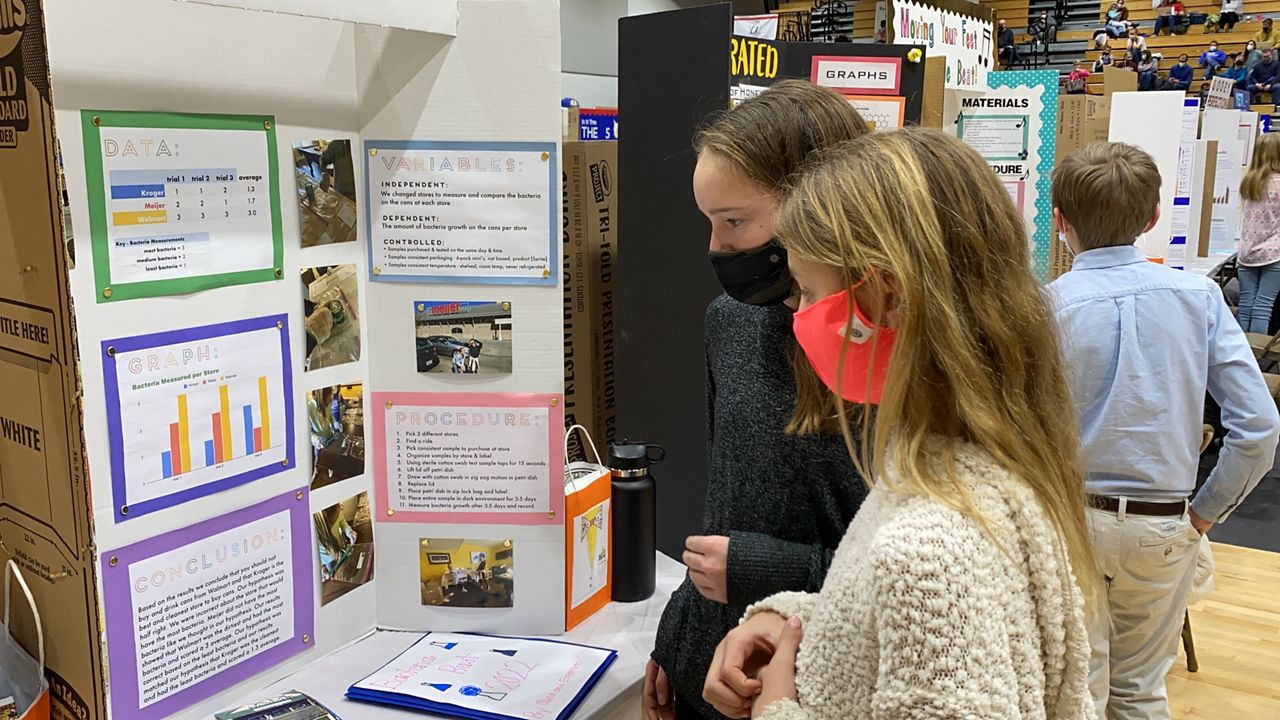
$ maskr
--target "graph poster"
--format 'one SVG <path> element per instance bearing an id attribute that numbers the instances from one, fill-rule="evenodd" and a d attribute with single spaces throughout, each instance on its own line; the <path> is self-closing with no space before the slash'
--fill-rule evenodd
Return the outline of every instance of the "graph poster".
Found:
<path id="1" fill-rule="evenodd" d="M 101 552 L 101 570 L 111 686 L 110 699 L 113 717 L 143 720 L 162 719 L 254 676 L 296 654 L 314 646 L 314 600 L 309 493 L 300 488 L 266 501 L 128 546 Z"/>
<path id="2" fill-rule="evenodd" d="M 287 316 L 283 314 L 102 342 L 115 519 L 120 522 L 283 471 L 294 466 L 292 380 Z"/>
<path id="3" fill-rule="evenodd" d="M 273 117 L 83 110 L 82 117 L 93 260 L 98 302 L 187 293 L 210 288 L 272 280 L 282 277 L 283 254 L 276 143 Z"/>
<path id="4" fill-rule="evenodd" d="M 1057 73 L 1050 71 L 990 72 L 986 77 L 987 88 L 979 92 L 947 91 L 944 103 L 944 126 L 983 157 L 1006 190 L 1024 220 L 1034 271 L 1042 282 L 1049 281 L 1051 253 L 1054 241 L 1050 187 L 1056 152 L 1058 102 Z"/>
<path id="5" fill-rule="evenodd" d="M 563 523 L 563 404 L 559 394 L 451 393 L 414 393 L 376 392 L 372 394 L 376 511 L 380 521 L 534 525 Z"/>
<path id="6" fill-rule="evenodd" d="M 365 143 L 370 269 L 372 280 L 422 282 L 556 285 L 559 261 L 555 251 L 556 225 L 560 180 L 556 165 L 557 149 L 554 143 L 371 141 Z"/>

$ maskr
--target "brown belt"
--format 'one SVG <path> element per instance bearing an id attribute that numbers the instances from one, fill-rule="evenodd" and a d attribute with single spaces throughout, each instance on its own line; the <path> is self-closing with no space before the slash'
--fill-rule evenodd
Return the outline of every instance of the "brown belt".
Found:
<path id="1" fill-rule="evenodd" d="M 1127 500 L 1125 513 L 1149 516 L 1180 516 L 1186 512 L 1188 505 L 1187 501 L 1167 502 L 1148 502 L 1132 500 Z M 1088 495 L 1088 503 L 1090 507 L 1110 512 L 1119 512 L 1121 503 L 1119 498 L 1106 496 Z"/>

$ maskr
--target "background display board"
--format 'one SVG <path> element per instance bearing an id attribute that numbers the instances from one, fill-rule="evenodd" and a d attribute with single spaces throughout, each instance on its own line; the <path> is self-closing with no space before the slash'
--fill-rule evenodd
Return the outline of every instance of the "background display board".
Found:
<path id="1" fill-rule="evenodd" d="M 982 90 L 988 86 L 987 73 L 995 69 L 996 49 L 991 9 L 963 0 L 935 0 L 931 2 L 916 2 L 912 0 L 891 0 L 890 7 L 892 13 L 888 23 L 893 43 L 897 45 L 923 45 L 930 57 L 938 56 L 946 59 L 944 78 L 945 88 L 953 90 Z"/>
<path id="2" fill-rule="evenodd" d="M 1161 216 L 1153 229 L 1139 237 L 1137 245 L 1149 257 L 1165 258 L 1171 233 L 1175 193 L 1177 188 L 1178 159 L 1181 148 L 1185 92 L 1120 92 L 1112 95 L 1109 136 L 1110 141 L 1129 143 L 1149 153 L 1155 161 L 1161 176 L 1160 204 Z"/>
<path id="3" fill-rule="evenodd" d="M 992 73 L 986 77 L 990 87 L 982 93 L 947 91 L 944 107 L 944 127 L 979 152 L 997 175 L 1024 219 L 1035 273 L 1043 283 L 1049 280 L 1052 244 L 1057 241 L 1052 228 L 1052 209 L 1050 188 L 1055 159 L 1055 141 L 1058 122 L 1058 75 L 1052 71 L 1010 71 Z"/>

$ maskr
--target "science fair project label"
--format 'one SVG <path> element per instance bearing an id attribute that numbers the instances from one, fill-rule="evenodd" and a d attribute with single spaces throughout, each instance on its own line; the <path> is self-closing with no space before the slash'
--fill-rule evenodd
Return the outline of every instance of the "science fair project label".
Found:
<path id="1" fill-rule="evenodd" d="M 469 142 L 367 141 L 365 147 L 371 280 L 386 281 L 555 285 L 558 265 L 553 228 L 559 189 L 556 165 L 557 149 L 554 143 L 479 143 Z"/>
<path id="2" fill-rule="evenodd" d="M 194 525 L 101 554 L 101 562 L 113 716 L 141 720 L 167 717 L 255 675 L 314 645 L 314 618 L 308 490 L 303 488 Z"/>
<path id="3" fill-rule="evenodd" d="M 394 660 L 348 689 L 348 699 L 400 706 L 450 716 L 487 719 L 560 720 L 571 715 L 616 657 L 616 651 L 547 640 L 447 633 L 429 633 Z"/>
<path id="4" fill-rule="evenodd" d="M 536 525 L 563 523 L 563 404 L 558 394 L 393 393 L 372 393 L 375 478 L 376 508 L 381 521 Z"/>

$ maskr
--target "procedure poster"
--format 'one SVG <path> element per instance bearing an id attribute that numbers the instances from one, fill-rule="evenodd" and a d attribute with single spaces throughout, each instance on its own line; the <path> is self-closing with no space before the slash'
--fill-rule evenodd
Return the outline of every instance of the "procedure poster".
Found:
<path id="1" fill-rule="evenodd" d="M 231 687 L 314 645 L 313 569 L 308 491 L 302 488 L 216 518 L 100 554 L 111 687 L 110 700 L 114 717 L 147 720 L 162 718 Z"/>
<path id="2" fill-rule="evenodd" d="M 122 521 L 283 471 L 294 466 L 292 377 L 287 316 L 283 314 L 102 342 L 115 520 Z"/>
<path id="3" fill-rule="evenodd" d="M 282 277 L 283 253 L 276 142 L 273 117 L 83 110 L 82 118 L 92 250 L 98 302 L 187 293 L 210 288 L 265 281 Z"/>
<path id="4" fill-rule="evenodd" d="M 563 405 L 559 394 L 399 393 L 372 393 L 376 510 L 381 521 L 535 525 L 563 523 Z"/>
<path id="5" fill-rule="evenodd" d="M 1052 71 L 1014 71 L 990 73 L 987 78 L 990 87 L 982 93 L 947 91 L 944 107 L 944 126 L 983 156 L 997 176 L 1025 221 L 1035 273 L 1042 282 L 1048 282 L 1050 257 L 1053 242 L 1050 186 L 1055 154 L 1058 102 L 1058 75 Z"/>
<path id="6" fill-rule="evenodd" d="M 365 144 L 370 265 L 371 279 L 384 281 L 555 285 L 555 218 L 560 195 L 555 143 L 370 141 Z"/>
<path id="7" fill-rule="evenodd" d="M 1196 141 L 1198 136 L 1200 116 L 1200 98 L 1188 98 L 1184 101 L 1172 215 L 1170 221 L 1170 235 L 1165 262 L 1170 267 L 1181 269 L 1185 266 L 1188 252 L 1187 245 L 1190 232 L 1194 158 Z"/>

